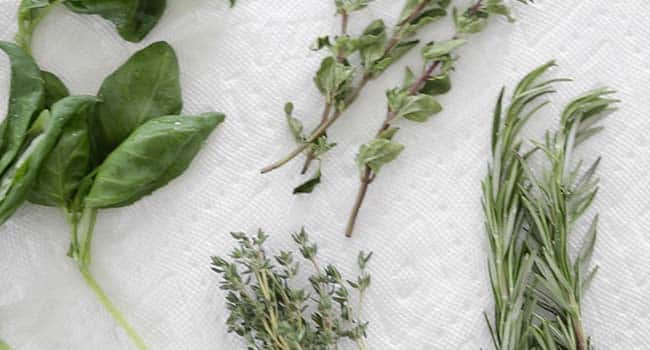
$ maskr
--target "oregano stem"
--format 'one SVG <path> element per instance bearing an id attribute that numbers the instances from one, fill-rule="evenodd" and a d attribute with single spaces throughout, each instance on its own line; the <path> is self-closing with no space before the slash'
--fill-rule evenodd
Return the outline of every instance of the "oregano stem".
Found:
<path id="1" fill-rule="evenodd" d="M 346 237 L 352 237 L 357 220 L 368 190 L 375 177 L 370 167 L 366 166 L 360 180 L 361 183 L 345 231 Z M 432 76 L 434 71 L 441 63 L 441 61 L 434 61 L 424 71 L 420 77 L 410 86 L 408 91 L 410 96 L 417 94 Z M 376 137 L 379 137 L 384 131 L 388 130 L 395 119 L 396 113 L 389 110 L 383 123 L 377 132 Z"/>
<path id="2" fill-rule="evenodd" d="M 337 108 L 335 112 L 325 122 L 321 122 L 319 126 L 310 136 L 305 142 L 297 147 L 280 160 L 262 169 L 260 173 L 265 174 L 284 166 L 303 152 L 308 148 L 309 144 L 315 141 L 327 131 L 329 127 L 337 121 L 344 112 Z M 402 21 L 399 25 L 401 28 L 395 32 L 389 40 L 384 52 L 383 57 L 387 56 L 400 42 L 405 28 L 404 24 L 411 22 L 420 16 L 428 3 L 428 0 L 423 0 L 409 17 Z M 347 107 L 356 101 L 357 98 L 370 80 L 374 78 L 373 73 L 364 69 L 364 74 L 359 84 L 346 100 L 344 105 Z M 344 34 L 347 33 L 347 23 L 349 16 L 344 17 L 345 24 L 342 24 L 342 30 Z M 310 156 L 308 154 L 308 159 L 303 167 L 303 174 L 308 169 L 309 165 L 313 160 L 309 160 Z"/>
<path id="3" fill-rule="evenodd" d="M 142 339 L 120 311 L 112 302 L 104 291 L 91 274 L 90 270 L 92 241 L 98 210 L 94 208 L 84 209 L 80 219 L 75 217 L 71 220 L 73 241 L 71 248 L 71 256 L 75 261 L 84 280 L 88 286 L 97 297 L 100 302 L 115 321 L 127 334 L 134 344 L 140 350 L 146 350 L 148 348 Z M 79 241 L 79 225 L 81 228 L 81 241 Z"/>

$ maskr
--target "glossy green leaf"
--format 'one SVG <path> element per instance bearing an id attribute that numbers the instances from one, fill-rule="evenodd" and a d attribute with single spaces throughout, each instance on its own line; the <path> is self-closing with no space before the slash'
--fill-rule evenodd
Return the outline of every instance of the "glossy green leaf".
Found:
<path id="1" fill-rule="evenodd" d="M 99 15 L 105 19 L 113 23 L 121 37 L 128 41 L 135 42 L 141 41 L 155 26 L 165 11 L 166 4 L 166 0 L 66 0 L 65 5 L 72 11 L 83 14 Z"/>
<path id="2" fill-rule="evenodd" d="M 180 113 L 182 106 L 182 99 L 179 78 L 179 68 L 177 58 L 173 49 L 166 42 L 157 42 L 134 54 L 126 63 L 105 79 L 98 93 L 103 102 L 97 106 L 97 118 L 93 118 L 91 139 L 93 150 L 99 163 L 135 130 L 149 119 L 165 115 L 174 115 Z"/>
<path id="3" fill-rule="evenodd" d="M 43 78 L 45 85 L 45 107 L 50 108 L 57 102 L 63 98 L 70 95 L 69 91 L 63 82 L 54 74 L 46 71 L 42 71 L 41 74 Z"/>
<path id="4" fill-rule="evenodd" d="M 365 145 L 361 146 L 359 154 L 357 156 L 357 164 L 361 172 L 363 172 L 367 165 L 373 173 L 377 174 L 383 166 L 389 163 L 398 157 L 404 149 L 403 145 L 396 143 L 384 138 L 378 138 Z"/>
<path id="5" fill-rule="evenodd" d="M 88 127 L 88 118 L 92 110 L 89 104 L 74 111 L 64 128 L 56 144 L 45 159 L 29 196 L 29 201 L 36 204 L 58 207 L 68 208 L 83 179 L 91 168 L 90 145 Z"/>
<path id="6" fill-rule="evenodd" d="M 54 5 L 60 1 L 57 0 L 21 0 L 18 11 L 18 32 L 15 38 L 16 43 L 22 47 L 26 52 L 31 53 L 31 43 L 33 34 L 38 24 L 49 12 Z"/>
<path id="7" fill-rule="evenodd" d="M 55 145 L 67 122 L 81 110 L 88 108 L 98 100 L 94 97 L 86 96 L 72 96 L 59 101 L 54 105 L 49 117 L 44 131 L 32 140 L 9 170 L 3 174 L 0 184 L 0 223 L 4 223 L 26 199 L 39 174 L 42 165 L 50 151 Z"/>
<path id="8" fill-rule="evenodd" d="M 204 141 L 215 128 L 219 124 L 224 120 L 224 115 L 215 113 L 210 113 L 192 117 L 188 116 L 166 116 L 153 119 L 140 126 L 134 133 L 109 155 L 99 168 L 93 184 L 88 195 L 85 199 L 85 206 L 92 208 L 120 207 L 129 205 L 163 186 L 184 172 L 200 149 Z"/>
<path id="9" fill-rule="evenodd" d="M 0 125 L 0 171 L 1 175 L 13 161 L 23 145 L 28 130 L 32 121 L 43 108 L 45 95 L 43 78 L 41 77 L 40 70 L 28 53 L 15 44 L 7 42 L 0 41 L 0 47 L 8 56 L 11 62 L 11 84 L 9 95 L 8 115 Z"/>

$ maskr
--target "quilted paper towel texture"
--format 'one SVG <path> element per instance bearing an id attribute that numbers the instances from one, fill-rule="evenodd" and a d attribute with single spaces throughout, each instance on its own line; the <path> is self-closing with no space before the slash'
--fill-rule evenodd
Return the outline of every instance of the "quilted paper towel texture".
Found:
<path id="1" fill-rule="evenodd" d="M 265 177 L 258 170 L 293 146 L 281 110 L 286 101 L 293 100 L 298 115 L 316 124 L 322 101 L 311 79 L 321 56 L 307 49 L 315 37 L 338 30 L 332 0 L 243 0 L 231 11 L 224 0 L 172 0 L 160 23 L 142 44 L 129 44 L 120 39 L 109 24 L 97 18 L 75 15 L 59 7 L 48 16 L 35 35 L 34 53 L 41 66 L 60 75 L 74 93 L 96 93 L 101 81 L 133 52 L 156 40 L 167 40 L 178 51 L 186 110 L 189 114 L 216 109 L 228 114 L 228 121 L 215 133 L 187 173 L 160 191 L 129 208 L 101 211 L 96 232 L 93 270 L 105 289 L 153 349 L 240 349 L 242 345 L 225 331 L 226 312 L 217 276 L 209 270 L 210 255 L 225 255 L 234 245 L 227 232 L 266 229 L 278 250 L 292 247 L 289 234 L 304 225 L 321 245 L 322 259 L 344 266 L 343 272 L 352 275 L 357 251 L 374 250 L 373 284 L 364 310 L 370 322 L 369 342 L 372 349 L 409 350 L 489 348 L 489 336 L 481 314 L 491 308 L 479 187 L 489 156 L 490 115 L 499 87 L 514 84 L 525 72 L 553 57 L 561 64 L 555 75 L 576 77 L 576 82 L 558 87 L 557 108 L 547 110 L 530 125 L 530 136 L 539 136 L 545 128 L 554 125 L 560 104 L 587 89 L 609 84 L 624 102 L 618 112 L 604 122 L 608 129 L 582 148 L 587 158 L 602 154 L 602 190 L 595 205 L 603 221 L 594 261 L 602 268 L 585 302 L 586 325 L 600 349 L 649 349 L 650 324 L 650 200 L 650 99 L 650 28 L 647 24 L 650 4 L 643 0 L 540 0 L 530 7 L 517 6 L 518 23 L 499 20 L 461 49 L 452 91 L 440 99 L 446 110 L 423 126 L 405 124 L 399 139 L 407 145 L 404 155 L 384 171 L 370 191 L 354 240 L 343 239 L 344 222 L 357 188 L 357 172 L 353 159 L 359 146 L 373 134 L 385 112 L 383 91 L 401 81 L 402 69 L 394 68 L 368 87 L 359 101 L 330 132 L 339 144 L 324 162 L 325 180 L 312 196 L 292 197 L 291 190 L 298 181 L 299 161 Z M 129 349 L 132 345 L 87 289 L 65 254 L 69 240 L 63 216 L 55 209 L 26 205 L 0 228 L 0 334 L 18 349 Z M 377 0 L 369 9 L 352 18 L 355 33 L 376 16 L 393 23 L 402 1 Z M 0 0 L 0 38 L 7 40 L 14 36 L 17 1 Z M 4 116 L 8 85 L 8 60 L 3 56 L 0 61 L 0 107 Z M 448 22 L 426 28 L 423 40 L 445 39 L 452 33 Z M 400 62 L 419 65 L 416 51 Z"/>

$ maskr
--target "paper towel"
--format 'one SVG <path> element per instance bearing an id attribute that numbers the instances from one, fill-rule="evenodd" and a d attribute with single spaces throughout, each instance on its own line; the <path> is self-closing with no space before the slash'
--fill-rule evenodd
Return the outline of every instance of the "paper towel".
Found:
<path id="1" fill-rule="evenodd" d="M 167 40 L 178 51 L 186 113 L 218 110 L 227 113 L 228 121 L 215 133 L 187 173 L 160 191 L 128 208 L 101 211 L 97 225 L 92 268 L 97 278 L 152 349 L 242 349 L 241 343 L 226 332 L 223 294 L 218 288 L 219 277 L 209 270 L 210 255 L 226 255 L 234 245 L 227 232 L 265 229 L 272 237 L 270 244 L 280 250 L 292 247 L 290 234 L 304 225 L 321 247 L 321 259 L 343 266 L 344 273 L 352 275 L 358 250 L 374 250 L 373 282 L 364 311 L 370 322 L 370 349 L 475 349 L 491 347 L 482 313 L 491 309 L 479 184 L 488 163 L 491 113 L 500 86 L 511 86 L 530 69 L 554 57 L 559 62 L 555 75 L 574 77 L 576 82 L 559 86 L 555 105 L 531 123 L 530 135 L 538 135 L 557 121 L 557 111 L 569 98 L 588 89 L 606 85 L 619 91 L 621 110 L 605 121 L 607 130 L 582 147 L 586 157 L 602 154 L 602 189 L 595 205 L 603 220 L 594 262 L 602 267 L 584 303 L 586 325 L 599 349 L 650 349 L 650 253 L 650 176 L 650 48 L 649 3 L 642 0 L 540 0 L 531 6 L 517 5 L 518 23 L 497 20 L 460 50 L 452 91 L 440 99 L 446 110 L 424 125 L 405 123 L 397 139 L 407 147 L 400 159 L 386 167 L 370 190 L 353 240 L 343 238 L 343 229 L 359 183 L 353 155 L 380 125 L 385 109 L 384 91 L 401 81 L 403 64 L 420 65 L 416 50 L 366 89 L 360 99 L 331 130 L 330 136 L 339 143 L 324 162 L 324 182 L 312 195 L 296 197 L 290 191 L 299 181 L 300 160 L 267 176 L 259 175 L 259 169 L 294 146 L 281 111 L 286 100 L 296 103 L 296 114 L 312 125 L 318 121 L 322 101 L 311 79 L 322 55 L 307 49 L 316 37 L 338 30 L 333 0 L 242 0 L 231 10 L 224 0 L 172 0 L 162 20 L 142 44 L 124 43 L 108 22 L 57 8 L 43 21 L 34 38 L 34 52 L 39 64 L 61 76 L 74 93 L 95 93 L 106 75 L 137 50 L 156 40 Z M 0 228 L 0 335 L 17 349 L 128 349 L 133 346 L 88 290 L 65 254 L 70 238 L 62 213 L 55 209 L 26 205 Z M 351 31 L 358 32 L 372 19 L 380 17 L 393 24 L 403 1 L 377 0 L 366 10 L 351 17 Z M 0 39 L 13 39 L 17 1 L 0 0 Z M 425 28 L 423 40 L 445 40 L 452 32 L 449 21 Z M 0 108 L 4 116 L 8 85 L 8 60 L 0 57 Z"/>

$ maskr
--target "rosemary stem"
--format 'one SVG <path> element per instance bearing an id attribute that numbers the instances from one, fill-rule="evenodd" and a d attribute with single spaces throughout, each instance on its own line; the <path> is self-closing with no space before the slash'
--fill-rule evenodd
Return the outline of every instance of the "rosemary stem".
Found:
<path id="1" fill-rule="evenodd" d="M 375 175 L 369 167 L 366 167 L 362 176 L 361 177 L 361 184 L 353 207 L 345 230 L 346 237 L 352 237 L 355 226 L 369 187 L 373 180 Z M 412 84 L 409 89 L 409 95 L 415 95 L 420 91 L 428 79 L 430 79 L 436 68 L 440 65 L 441 61 L 434 61 L 424 71 L 417 81 Z M 380 137 L 381 133 L 389 129 L 395 118 L 395 112 L 389 110 L 383 123 L 377 132 L 376 137 Z"/>
<path id="2" fill-rule="evenodd" d="M 588 350 L 586 337 L 582 321 L 579 316 L 573 316 L 572 319 L 573 329 L 574 327 L 574 333 L 576 337 L 576 346 L 577 346 L 576 350 Z"/>
<path id="3" fill-rule="evenodd" d="M 71 219 L 73 241 L 70 255 L 75 261 L 84 280 L 107 311 L 121 328 L 125 331 L 136 347 L 140 350 L 144 350 L 148 349 L 143 340 L 120 311 L 112 302 L 104 291 L 94 278 L 90 272 L 92 240 L 98 211 L 94 208 L 85 209 L 80 219 L 76 218 Z M 82 240 L 78 241 L 80 232 Z M 81 224 L 81 232 L 78 231 Z"/>

